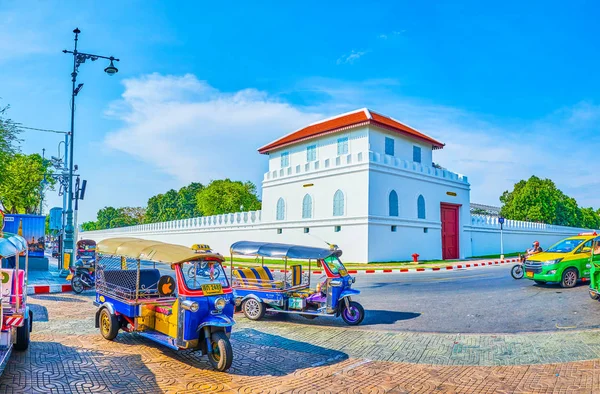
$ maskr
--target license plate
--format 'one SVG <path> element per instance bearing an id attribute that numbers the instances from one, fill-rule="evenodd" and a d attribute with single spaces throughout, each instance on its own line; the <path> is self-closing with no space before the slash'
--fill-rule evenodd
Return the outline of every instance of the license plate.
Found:
<path id="1" fill-rule="evenodd" d="M 73 274 L 69 274 L 66 278 L 67 281 L 71 280 L 73 278 Z"/>
<path id="2" fill-rule="evenodd" d="M 526 276 L 529 278 L 533 278 L 534 277 L 534 273 L 532 272 L 526 272 Z"/>
<path id="3" fill-rule="evenodd" d="M 222 284 L 206 284 L 201 286 L 204 295 L 212 295 L 223 294 Z"/>

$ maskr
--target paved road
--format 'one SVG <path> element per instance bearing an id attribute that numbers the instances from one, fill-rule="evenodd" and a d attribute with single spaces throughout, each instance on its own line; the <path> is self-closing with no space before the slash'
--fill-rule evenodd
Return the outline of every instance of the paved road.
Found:
<path id="1" fill-rule="evenodd" d="M 355 299 L 361 302 L 367 311 L 366 319 L 362 328 L 382 330 L 459 333 L 505 333 L 583 329 L 600 327 L 600 303 L 589 298 L 586 284 L 581 284 L 572 289 L 563 289 L 557 284 L 540 286 L 529 280 L 514 280 L 510 275 L 511 265 L 464 270 L 412 273 L 359 275 L 354 286 L 363 293 Z M 280 316 L 265 318 L 306 324 L 343 326 L 341 319 L 320 318 L 311 322 L 300 317 Z"/>

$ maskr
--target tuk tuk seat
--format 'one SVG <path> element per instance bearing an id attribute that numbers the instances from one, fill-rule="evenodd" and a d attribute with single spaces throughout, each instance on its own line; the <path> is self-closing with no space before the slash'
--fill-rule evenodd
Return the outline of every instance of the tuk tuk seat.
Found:
<path id="1" fill-rule="evenodd" d="M 271 272 L 268 267 L 251 267 L 253 268 L 237 269 L 233 270 L 233 274 L 238 280 L 239 287 L 254 287 L 272 289 L 283 289 L 283 281 L 275 281 Z"/>
<path id="2" fill-rule="evenodd" d="M 104 270 L 102 273 L 107 289 L 116 292 L 118 297 L 119 296 L 128 298 L 135 297 L 137 277 L 137 270 Z M 139 296 L 156 298 L 160 296 L 158 290 L 158 282 L 160 278 L 160 271 L 157 269 L 140 269 L 139 290 Z"/>

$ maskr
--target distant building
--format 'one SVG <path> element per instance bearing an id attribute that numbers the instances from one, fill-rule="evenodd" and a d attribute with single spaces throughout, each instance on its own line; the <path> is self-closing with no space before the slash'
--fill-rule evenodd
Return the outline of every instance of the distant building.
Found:
<path id="1" fill-rule="evenodd" d="M 330 239 L 334 238 L 333 233 L 340 233 L 338 244 L 360 246 L 362 261 L 380 261 L 409 258 L 412 253 L 419 252 L 425 258 L 458 258 L 470 255 L 470 240 L 464 235 L 465 227 L 470 225 L 469 197 L 470 187 L 466 177 L 433 167 L 433 151 L 443 148 L 444 144 L 398 121 L 367 109 L 361 109 L 315 123 L 278 139 L 259 149 L 260 153 L 269 155 L 269 171 L 264 177 L 262 218 L 263 222 L 281 222 L 281 233 L 313 231 Z"/>

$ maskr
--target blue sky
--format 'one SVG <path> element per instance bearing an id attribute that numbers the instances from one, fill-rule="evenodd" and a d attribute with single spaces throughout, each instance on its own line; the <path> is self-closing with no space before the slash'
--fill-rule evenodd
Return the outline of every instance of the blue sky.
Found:
<path id="1" fill-rule="evenodd" d="M 103 74 L 104 62 L 82 64 L 78 81 L 85 84 L 77 99 L 75 158 L 90 189 L 80 208 L 80 219 L 91 220 L 101 206 L 144 205 L 150 196 L 187 183 L 227 177 L 260 183 L 268 162 L 255 149 L 314 120 L 365 106 L 398 119 L 446 143 L 445 149 L 434 154 L 434 160 L 451 170 L 470 176 L 473 202 L 499 205 L 498 196 L 515 182 L 532 174 L 553 179 L 563 191 L 575 197 L 581 205 L 600 207 L 599 181 L 593 169 L 599 140 L 600 102 L 599 54 L 597 47 L 599 6 L 593 2 L 504 2 L 495 6 L 479 2 L 310 2 L 236 2 L 222 3 L 135 1 L 113 3 L 20 1 L 0 0 L 0 105 L 11 104 L 10 118 L 27 126 L 66 130 L 69 126 L 71 58 L 60 51 L 72 48 L 72 28 L 81 28 L 80 50 L 122 58 L 116 77 Z M 26 131 L 22 148 L 26 153 L 46 151 L 55 156 L 60 136 Z M 61 204 L 56 192 L 48 192 L 49 207 Z"/>

